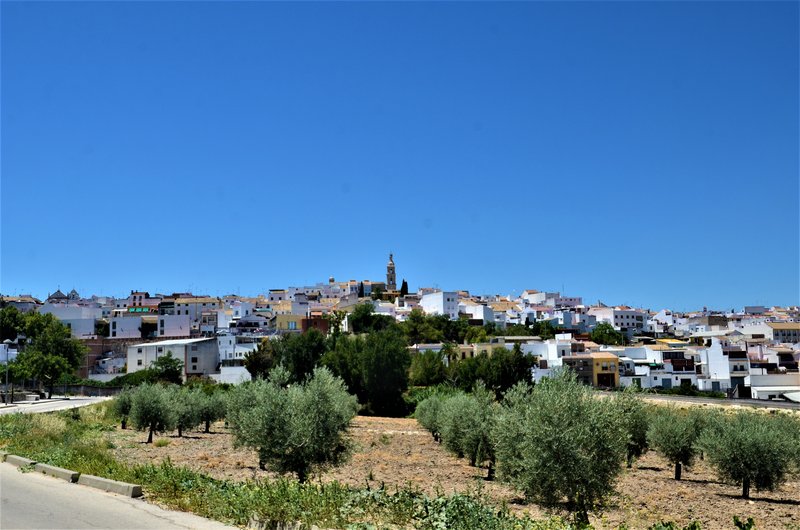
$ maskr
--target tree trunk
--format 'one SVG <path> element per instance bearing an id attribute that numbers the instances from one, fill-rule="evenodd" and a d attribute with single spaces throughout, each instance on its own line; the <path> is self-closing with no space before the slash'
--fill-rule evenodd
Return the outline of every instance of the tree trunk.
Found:
<path id="1" fill-rule="evenodd" d="M 633 463 L 634 457 L 632 453 L 628 453 L 627 458 L 627 468 L 631 468 Z"/>
<path id="2" fill-rule="evenodd" d="M 307 481 L 308 475 L 308 470 L 304 468 L 297 470 L 298 481 L 301 483 L 305 483 Z"/>
<path id="3" fill-rule="evenodd" d="M 127 423 L 127 419 L 126 418 L 122 418 L 121 423 L 121 429 L 125 430 L 126 428 Z"/>
<path id="4" fill-rule="evenodd" d="M 149 431 L 149 433 L 148 438 L 146 443 L 150 444 L 153 440 L 153 431 L 152 426 Z"/>
<path id="5" fill-rule="evenodd" d="M 497 460 L 493 457 L 489 460 L 487 476 L 487 480 L 491 481 L 494 480 L 495 476 L 495 460 Z"/>
<path id="6" fill-rule="evenodd" d="M 258 452 L 259 456 L 259 460 L 258 465 L 260 470 L 266 470 L 266 465 L 265 467 L 266 460 L 264 452 L 261 448 Z"/>
<path id="7" fill-rule="evenodd" d="M 179 424 L 178 429 L 178 437 L 182 437 L 182 428 Z"/>
<path id="8" fill-rule="evenodd" d="M 207 420 L 205 422 L 205 433 L 210 433 L 210 422 L 211 421 Z"/>
<path id="9" fill-rule="evenodd" d="M 744 478 L 743 481 L 742 497 L 745 499 L 749 499 L 750 497 L 750 479 L 748 478 Z"/>
<path id="10" fill-rule="evenodd" d="M 579 495 L 575 502 L 575 519 L 579 528 L 589 527 L 589 523 L 588 508 L 581 495 Z"/>
<path id="11" fill-rule="evenodd" d="M 52 399 L 52 395 L 54 390 L 54 384 L 52 383 L 48 385 L 48 395 L 47 399 Z"/>
<path id="12" fill-rule="evenodd" d="M 680 462 L 676 462 L 675 467 L 675 473 L 674 477 L 676 481 L 681 479 L 681 475 L 682 467 Z"/>

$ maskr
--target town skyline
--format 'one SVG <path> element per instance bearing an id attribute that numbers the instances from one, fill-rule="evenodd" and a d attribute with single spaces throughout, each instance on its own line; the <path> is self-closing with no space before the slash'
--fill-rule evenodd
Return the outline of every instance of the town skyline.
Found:
<path id="1" fill-rule="evenodd" d="M 267 296 L 270 290 L 322 286 L 333 281 L 338 283 L 351 282 L 370 282 L 385 283 L 386 278 L 374 274 L 369 277 L 337 277 L 333 275 L 313 281 L 271 285 L 271 286 L 244 292 L 240 289 L 224 289 L 210 290 L 190 283 L 185 289 L 171 287 L 155 289 L 139 285 L 127 290 L 122 290 L 89 292 L 73 285 L 68 288 L 59 284 L 52 290 L 48 289 L 43 292 L 37 292 L 22 290 L 11 292 L 2 291 L 2 294 L 9 296 L 29 295 L 44 300 L 58 291 L 64 294 L 70 291 L 75 291 L 83 297 L 104 296 L 119 299 L 128 297 L 130 293 L 142 291 L 157 294 L 168 295 L 174 293 L 188 293 L 198 296 L 207 296 L 220 297 L 229 296 L 250 297 Z M 445 291 L 465 291 L 474 296 L 500 296 L 512 298 L 521 296 L 527 291 L 534 289 L 541 292 L 557 292 L 564 296 L 580 296 L 586 306 L 601 304 L 611 306 L 627 306 L 645 309 L 668 309 L 681 312 L 703 311 L 732 312 L 739 311 L 746 307 L 760 306 L 769 307 L 797 307 L 800 302 L 781 304 L 759 301 L 749 301 L 738 305 L 718 306 L 706 303 L 698 307 L 683 307 L 666 305 L 629 303 L 625 300 L 618 300 L 611 295 L 604 298 L 588 298 L 580 293 L 570 291 L 563 288 L 536 288 L 532 287 L 506 292 L 476 291 L 463 286 L 459 287 L 443 287 L 437 284 L 423 285 L 415 285 L 401 273 L 396 276 L 397 288 L 404 282 L 408 282 L 409 292 L 414 293 L 421 289 L 431 289 Z"/>

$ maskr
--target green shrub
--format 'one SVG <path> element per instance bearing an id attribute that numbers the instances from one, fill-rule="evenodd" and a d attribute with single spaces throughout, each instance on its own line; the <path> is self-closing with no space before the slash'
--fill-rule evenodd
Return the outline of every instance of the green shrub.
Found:
<path id="1" fill-rule="evenodd" d="M 172 430 L 175 426 L 176 420 L 171 407 L 169 390 L 158 384 L 145 383 L 138 388 L 133 396 L 130 414 L 130 418 L 136 430 L 148 430 L 148 438 L 146 443 L 152 443 L 153 434 Z"/>
<path id="2" fill-rule="evenodd" d="M 699 412 L 684 412 L 673 409 L 662 409 L 653 414 L 647 436 L 649 445 L 658 450 L 669 462 L 675 466 L 674 480 L 680 480 L 683 466 L 691 466 L 698 452 L 697 441 L 702 429 L 703 423 Z"/>
<path id="3" fill-rule="evenodd" d="M 423 386 L 437 385 L 444 381 L 446 373 L 446 368 L 443 361 L 441 353 L 433 350 L 424 350 L 413 355 L 410 367 L 410 382 L 412 385 Z"/>
<path id="4" fill-rule="evenodd" d="M 168 387 L 174 418 L 174 425 L 177 429 L 179 438 L 183 436 L 183 432 L 197 427 L 201 423 L 200 412 L 200 406 L 205 397 L 201 390 L 172 385 Z"/>
<path id="5" fill-rule="evenodd" d="M 697 443 L 705 452 L 709 461 L 722 479 L 742 486 L 742 498 L 749 498 L 751 486 L 759 490 L 774 490 L 786 480 L 787 475 L 796 467 L 794 460 L 800 440 L 790 418 L 778 418 L 756 413 L 742 411 L 716 422 L 704 430 Z"/>
<path id="6" fill-rule="evenodd" d="M 488 479 L 494 479 L 495 463 L 495 451 L 494 430 L 496 425 L 499 406 L 496 402 L 494 393 L 487 390 L 482 384 L 478 384 L 469 397 L 472 402 L 471 409 L 471 414 L 463 419 L 466 424 L 466 434 L 462 444 L 465 455 L 469 458 L 471 466 L 480 465 L 488 460 Z"/>
<path id="7" fill-rule="evenodd" d="M 620 412 L 620 416 L 624 424 L 627 435 L 627 467 L 631 467 L 634 460 L 644 454 L 648 448 L 647 432 L 649 427 L 649 413 L 636 387 L 628 387 L 621 392 L 615 393 L 615 403 Z"/>
<path id="8" fill-rule="evenodd" d="M 476 413 L 476 407 L 473 399 L 462 391 L 447 398 L 442 404 L 440 414 L 440 428 L 442 443 L 446 448 L 460 458 L 465 456 L 466 451 L 465 440 L 468 432 L 467 419 Z"/>
<path id="9" fill-rule="evenodd" d="M 220 392 L 217 391 L 210 393 L 201 392 L 198 396 L 197 401 L 198 413 L 200 422 L 204 423 L 204 432 L 210 433 L 210 423 L 223 419 L 225 415 L 226 406 L 225 401 Z"/>
<path id="10" fill-rule="evenodd" d="M 434 394 L 424 399 L 417 406 L 414 415 L 420 425 L 431 433 L 435 441 L 441 442 L 441 410 L 444 399 L 438 395 Z"/>
<path id="11" fill-rule="evenodd" d="M 130 414 L 134 394 L 135 390 L 131 388 L 125 388 L 114 398 L 113 407 L 114 412 L 120 420 L 122 429 L 126 428 L 128 418 Z"/>
<path id="12" fill-rule="evenodd" d="M 526 385 L 517 386 L 507 393 L 495 430 L 497 460 L 501 477 L 520 489 L 529 497 L 546 506 L 558 506 L 565 501 L 567 509 L 572 512 L 579 524 L 588 524 L 588 511 L 598 508 L 612 491 L 626 453 L 627 434 L 617 408 L 612 400 L 596 399 L 592 389 L 578 382 L 574 373 L 568 370 L 559 370 L 529 391 Z"/>
<path id="13" fill-rule="evenodd" d="M 267 380 L 256 380 L 232 390 L 228 406 L 228 418 L 237 444 L 258 450 L 260 465 L 282 473 L 295 472 L 302 483 L 312 471 L 341 463 L 349 454 L 350 444 L 345 435 L 349 423 L 356 413 L 358 405 L 355 397 L 348 394 L 342 380 L 334 376 L 325 368 L 317 368 L 305 383 L 287 386 L 289 372 L 280 368 L 272 371 Z"/>

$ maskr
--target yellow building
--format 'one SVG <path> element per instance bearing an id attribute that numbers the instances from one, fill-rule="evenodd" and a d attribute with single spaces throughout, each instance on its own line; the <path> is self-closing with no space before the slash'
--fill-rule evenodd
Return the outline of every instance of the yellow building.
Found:
<path id="1" fill-rule="evenodd" d="M 593 352 L 591 353 L 567 356 L 563 358 L 563 364 L 569 367 L 576 372 L 579 381 L 597 387 L 619 387 L 619 358 L 613 354 L 601 352 Z"/>

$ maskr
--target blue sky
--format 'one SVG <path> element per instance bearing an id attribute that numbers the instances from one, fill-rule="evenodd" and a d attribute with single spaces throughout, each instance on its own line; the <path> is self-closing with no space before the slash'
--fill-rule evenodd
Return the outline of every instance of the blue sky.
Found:
<path id="1" fill-rule="evenodd" d="M 44 295 L 58 288 L 122 296 L 132 289 L 252 295 L 271 288 L 336 279 L 381 279 L 389 251 L 394 251 L 398 274 L 412 285 L 506 294 L 529 288 L 560 290 L 595 301 L 681 309 L 800 303 L 800 227 L 798 173 L 798 2 L 377 3 L 3 2 L 1 6 L 1 292 Z"/>

